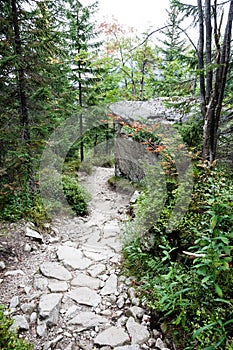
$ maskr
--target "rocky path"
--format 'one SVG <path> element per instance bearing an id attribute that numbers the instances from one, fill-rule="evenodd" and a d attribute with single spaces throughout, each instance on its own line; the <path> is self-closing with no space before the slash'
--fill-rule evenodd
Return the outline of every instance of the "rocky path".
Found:
<path id="1" fill-rule="evenodd" d="M 150 318 L 141 306 L 133 284 L 133 279 L 122 276 L 120 266 L 122 257 L 121 253 L 120 224 L 124 218 L 124 209 L 130 200 L 128 195 L 112 191 L 108 186 L 107 181 L 113 174 L 113 169 L 95 168 L 94 174 L 83 179 L 83 183 L 91 194 L 90 214 L 87 218 L 57 219 L 51 224 L 46 225 L 51 235 L 43 237 L 33 227 L 25 226 L 24 231 L 28 237 L 28 241 L 24 245 L 24 250 L 28 257 L 22 261 L 18 261 L 16 268 L 10 270 L 2 266 L 2 272 L 0 276 L 1 296 L 2 302 L 9 305 L 9 312 L 15 320 L 14 326 L 19 328 L 21 334 L 35 344 L 34 349 L 49 350 L 53 349 L 62 350 L 90 350 L 94 349 L 111 350 L 167 349 L 166 343 L 161 340 L 162 335 L 156 330 L 152 331 L 150 325 Z"/>

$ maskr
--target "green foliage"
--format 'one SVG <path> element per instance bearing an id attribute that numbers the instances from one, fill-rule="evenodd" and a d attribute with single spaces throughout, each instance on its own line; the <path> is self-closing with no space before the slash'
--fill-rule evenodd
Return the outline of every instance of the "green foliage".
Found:
<path id="1" fill-rule="evenodd" d="M 30 180 L 27 174 L 27 163 L 23 154 L 22 158 L 18 155 L 13 154 L 11 159 L 9 156 L 9 162 L 11 162 L 12 166 L 11 168 L 3 168 L 0 173 L 1 188 L 0 191 L 0 220 L 8 220 L 15 221 L 27 216 L 28 212 L 33 206 L 33 196 L 30 189 Z"/>
<path id="2" fill-rule="evenodd" d="M 45 168 L 41 174 L 41 188 L 43 195 L 43 199 L 45 206 L 50 213 L 57 214 L 72 214 L 72 211 L 79 215 L 86 215 L 88 212 L 88 203 L 90 196 L 85 189 L 79 184 L 77 174 L 71 172 L 67 172 L 62 175 L 54 169 L 52 174 L 50 168 Z M 64 195 L 70 207 L 71 208 L 67 208 L 67 203 L 64 203 Z"/>
<path id="3" fill-rule="evenodd" d="M 177 124 L 176 125 L 175 127 L 177 128 L 185 143 L 187 145 L 190 147 L 194 147 L 198 150 L 199 149 L 200 151 L 202 142 L 203 126 L 203 120 L 202 118 L 194 117 L 190 117 L 186 122 Z"/>
<path id="4" fill-rule="evenodd" d="M 0 349 L 3 350 L 14 350 L 12 349 L 19 350 L 32 350 L 33 346 L 29 344 L 21 338 L 19 338 L 17 334 L 12 330 L 10 328 L 14 321 L 4 315 L 4 308 L 1 304 L 0 306 Z"/>
<path id="5" fill-rule="evenodd" d="M 87 162 L 91 163 L 95 165 L 99 164 L 101 167 L 101 158 L 104 162 L 111 154 L 113 146 L 113 139 L 115 135 L 115 131 L 113 125 L 107 122 L 109 120 L 104 120 L 99 126 L 93 127 L 86 131 L 84 135 L 77 140 L 71 147 L 67 155 L 64 167 L 70 166 L 76 164 L 76 170 L 84 166 L 80 160 L 80 156 L 79 151 L 81 142 L 85 151 L 85 158 L 87 158 Z M 98 118 L 95 114 L 93 117 L 93 125 L 94 123 L 94 119 Z M 106 116 L 102 112 L 102 118 Z"/>
<path id="6" fill-rule="evenodd" d="M 161 215 L 150 230 L 150 240 L 148 240 L 148 232 L 144 235 L 141 230 L 143 226 L 138 226 L 137 219 L 129 225 L 128 232 L 129 237 L 124 248 L 125 266 L 139 280 L 142 296 L 153 311 L 151 312 L 162 315 L 160 321 L 166 324 L 167 329 L 179 348 L 186 349 L 232 349 L 232 332 L 233 314 L 232 293 L 233 287 L 232 264 L 233 236 L 233 212 L 232 208 L 233 198 L 233 183 L 218 171 L 198 165 L 195 171 L 195 185 L 189 210 L 177 228 L 171 232 L 166 232 L 170 208 L 175 199 L 174 195 L 175 189 L 168 195 Z M 154 215 L 154 202 L 147 199 L 148 194 L 144 194 L 144 198 L 138 202 L 139 218 Z"/>
<path id="7" fill-rule="evenodd" d="M 86 215 L 88 212 L 88 201 L 90 198 L 90 196 L 85 189 L 81 186 L 80 185 L 75 177 L 72 177 L 68 175 L 63 175 L 62 179 L 62 183 L 65 195 L 69 204 L 76 214 L 81 215 Z"/>
<path id="8" fill-rule="evenodd" d="M 124 133 L 129 136 L 133 138 L 132 139 L 138 142 L 144 142 L 149 140 L 152 143 L 156 143 L 154 144 L 159 145 L 161 142 L 161 137 L 158 136 L 153 132 L 149 130 L 145 127 L 133 127 L 128 125 L 124 125 L 122 128 L 121 132 Z"/>

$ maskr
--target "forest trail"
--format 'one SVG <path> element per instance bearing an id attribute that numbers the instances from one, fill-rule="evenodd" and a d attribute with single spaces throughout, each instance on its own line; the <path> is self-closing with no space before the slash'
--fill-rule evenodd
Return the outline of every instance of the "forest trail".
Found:
<path id="1" fill-rule="evenodd" d="M 71 219 L 63 218 L 56 218 L 52 224 L 46 225 L 50 232 L 26 257 L 18 262 L 13 274 L 6 271 L 2 278 L 1 291 L 1 302 L 10 307 L 10 312 L 23 335 L 34 344 L 34 350 L 76 350 L 80 349 L 87 350 L 99 349 L 112 350 L 167 349 L 161 338 L 162 336 L 158 331 L 150 329 L 150 317 L 140 303 L 134 287 L 134 279 L 121 276 L 121 263 L 122 259 L 120 233 L 120 224 L 125 218 L 125 209 L 130 200 L 130 195 L 112 189 L 108 184 L 108 179 L 114 175 L 114 169 L 96 167 L 91 175 L 80 175 L 80 181 L 91 194 L 92 198 L 90 202 L 90 215 L 84 218 L 76 217 Z M 33 246 L 35 239 L 31 236 L 30 241 L 24 242 L 25 246 Z M 29 232 L 36 232 L 34 227 Z"/>

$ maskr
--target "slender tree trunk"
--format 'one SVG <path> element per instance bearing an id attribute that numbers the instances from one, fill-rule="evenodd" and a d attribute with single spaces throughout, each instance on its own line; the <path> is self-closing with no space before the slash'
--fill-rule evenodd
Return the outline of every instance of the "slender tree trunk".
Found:
<path id="1" fill-rule="evenodd" d="M 211 144 L 211 150 L 215 160 L 217 145 L 217 141 L 218 137 L 217 136 L 222 109 L 222 107 L 224 96 L 227 79 L 227 75 L 229 70 L 230 57 L 231 49 L 232 25 L 233 19 L 233 0 L 231 0 L 228 16 L 228 19 L 225 31 L 224 39 L 222 49 L 222 53 L 220 59 L 220 66 L 217 72 L 216 80 L 218 83 L 217 87 L 218 91 L 217 96 L 218 96 L 216 112 L 214 128 L 213 133 L 213 138 Z"/>
<path id="2" fill-rule="evenodd" d="M 25 74 L 23 64 L 22 44 L 21 41 L 19 23 L 17 5 L 15 0 L 11 0 L 12 19 L 14 34 L 15 52 L 18 60 L 17 75 L 17 85 L 19 97 L 20 105 L 20 121 L 22 129 L 22 140 L 27 143 L 31 142 L 30 141 L 29 114 L 28 116 L 27 99 L 25 85 Z"/>
<path id="3" fill-rule="evenodd" d="M 98 138 L 98 134 L 96 131 L 94 139 L 94 153 L 93 151 L 95 157 L 97 154 L 97 148 Z"/>
<path id="4" fill-rule="evenodd" d="M 203 138 L 204 139 L 203 146 L 203 159 L 211 164 L 215 160 L 216 156 L 219 123 L 221 115 L 222 107 L 224 96 L 229 67 L 231 44 L 232 27 L 233 15 L 233 0 L 231 0 L 229 8 L 227 23 L 225 31 L 223 43 L 219 53 L 217 49 L 217 57 L 216 59 L 219 64 L 215 76 L 215 83 L 213 91 L 206 111 Z"/>
<path id="5" fill-rule="evenodd" d="M 200 84 L 201 104 L 201 109 L 203 117 L 205 116 L 206 108 L 205 84 L 204 69 L 204 17 L 202 5 L 202 0 L 197 0 L 198 6 L 199 29 L 199 36 L 198 55 L 198 67 L 200 71 Z"/>
<path id="6" fill-rule="evenodd" d="M 146 66 L 147 60 L 146 62 L 146 57 L 144 57 L 142 64 L 141 74 L 140 87 L 140 96 L 141 100 L 144 100 L 144 86 L 145 72 Z"/>
<path id="7" fill-rule="evenodd" d="M 83 105 L 83 100 L 82 102 L 83 94 L 82 80 L 81 67 L 81 63 L 79 59 L 78 64 L 78 86 L 79 92 L 78 96 L 79 100 L 79 106 L 82 107 Z M 80 150 L 80 158 L 81 162 L 84 161 L 84 144 L 82 140 L 83 132 L 83 116 L 81 112 L 79 117 L 80 127 L 80 133 L 81 137 Z M 76 22 L 77 28 L 77 39 L 78 41 L 79 29 L 79 11 L 80 3 L 81 2 L 77 1 L 77 7 L 78 5 L 77 12 Z M 80 54 L 81 50 L 79 43 L 80 42 L 77 42 L 78 50 L 78 55 Z"/>
<path id="8" fill-rule="evenodd" d="M 110 152 L 109 151 L 109 125 L 110 124 L 106 123 L 106 153 L 108 156 Z"/>
<path id="9" fill-rule="evenodd" d="M 211 1 L 209 0 L 205 0 L 205 11 L 206 41 L 206 66 L 207 70 L 206 85 L 206 104 L 208 105 L 212 91 L 213 74 L 213 70 L 210 66 L 212 62 L 212 34 L 211 13 Z"/>
<path id="10" fill-rule="evenodd" d="M 79 117 L 80 127 L 80 133 L 81 137 L 80 150 L 80 158 L 81 162 L 84 161 L 84 144 L 82 140 L 83 134 L 83 116 L 81 112 Z M 81 77 L 80 68 L 78 73 L 79 79 L 79 84 L 78 82 L 79 90 L 79 104 L 81 108 L 83 106 L 82 101 L 82 88 Z"/>

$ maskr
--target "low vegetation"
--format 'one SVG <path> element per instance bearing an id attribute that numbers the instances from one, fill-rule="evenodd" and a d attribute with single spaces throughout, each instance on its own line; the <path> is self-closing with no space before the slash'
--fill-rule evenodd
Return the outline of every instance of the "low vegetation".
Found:
<path id="1" fill-rule="evenodd" d="M 32 350 L 33 346 L 28 343 L 17 335 L 17 333 L 11 329 L 13 322 L 10 318 L 4 315 L 4 309 L 0 304 L 0 349 L 3 350 Z"/>
<path id="2" fill-rule="evenodd" d="M 175 202 L 177 189 L 172 186 L 167 186 L 167 193 L 164 206 L 161 213 L 156 220 L 155 216 L 157 203 L 149 199 L 146 194 L 149 188 L 145 186 L 137 206 L 136 217 L 126 228 L 126 241 L 124 249 L 124 266 L 130 275 L 135 276 L 139 284 L 139 290 L 142 298 L 151 308 L 153 318 L 162 329 L 171 336 L 179 349 L 227 349 L 233 349 L 232 327 L 233 323 L 233 286 L 232 263 L 233 237 L 233 182 L 215 167 L 210 169 L 197 162 L 194 167 L 194 188 L 189 209 L 175 230 L 167 232 L 169 217 Z M 147 175 L 147 179 L 144 183 L 151 184 L 155 180 L 151 170 Z M 167 182 L 171 183 L 171 179 L 167 178 Z M 147 220 L 152 220 L 149 226 Z M 149 228 L 143 232 L 143 227 Z"/>

